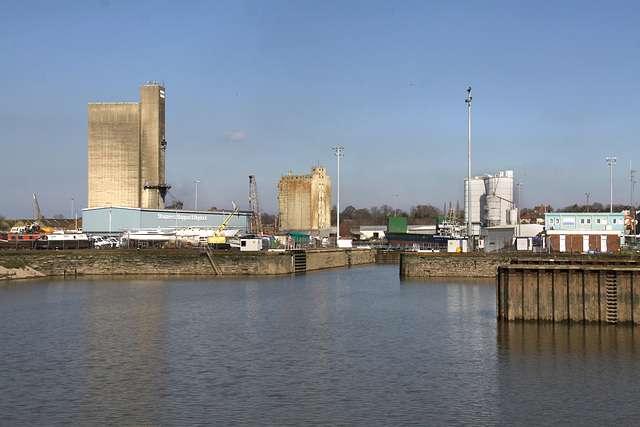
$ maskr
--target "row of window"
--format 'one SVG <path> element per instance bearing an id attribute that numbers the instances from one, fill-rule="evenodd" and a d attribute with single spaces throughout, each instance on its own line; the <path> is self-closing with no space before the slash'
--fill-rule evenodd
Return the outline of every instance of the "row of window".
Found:
<path id="1" fill-rule="evenodd" d="M 596 218 L 595 223 L 599 225 L 607 225 L 607 218 Z M 580 225 L 591 225 L 591 218 L 580 218 Z M 549 224 L 552 225 L 554 224 L 559 225 L 560 223 L 560 218 L 549 218 Z M 575 225 L 573 219 L 566 219 L 566 217 L 563 221 L 563 225 Z M 612 218 L 611 221 L 613 225 L 619 224 L 623 224 L 623 220 L 616 218 Z"/>

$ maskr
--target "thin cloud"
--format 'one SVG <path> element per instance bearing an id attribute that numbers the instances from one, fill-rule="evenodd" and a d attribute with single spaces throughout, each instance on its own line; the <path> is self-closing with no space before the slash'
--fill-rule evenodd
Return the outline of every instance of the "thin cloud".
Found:
<path id="1" fill-rule="evenodd" d="M 224 139 L 236 142 L 241 141 L 245 139 L 247 135 L 247 131 L 231 132 L 227 131 L 229 132 L 225 132 L 222 136 L 222 139 Z"/>

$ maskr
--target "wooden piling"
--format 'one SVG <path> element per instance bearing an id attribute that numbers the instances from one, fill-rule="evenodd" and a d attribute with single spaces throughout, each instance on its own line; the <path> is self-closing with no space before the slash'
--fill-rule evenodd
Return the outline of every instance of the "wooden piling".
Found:
<path id="1" fill-rule="evenodd" d="M 504 266 L 498 268 L 497 288 L 497 313 L 500 320 L 512 321 L 519 320 L 526 321 L 628 323 L 640 324 L 640 267 L 630 264 L 591 263 L 563 264 L 544 263 L 537 265 L 529 263 Z"/>

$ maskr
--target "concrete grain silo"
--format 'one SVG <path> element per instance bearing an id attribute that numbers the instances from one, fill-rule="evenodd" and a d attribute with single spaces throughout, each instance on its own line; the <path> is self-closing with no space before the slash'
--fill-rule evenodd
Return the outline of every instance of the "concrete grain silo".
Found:
<path id="1" fill-rule="evenodd" d="M 88 208 L 118 206 L 139 208 L 162 209 L 167 190 L 171 187 L 165 182 L 165 88 L 154 82 L 140 87 L 140 103 L 88 103 Z"/>
<path id="2" fill-rule="evenodd" d="M 312 230 L 330 227 L 331 213 L 331 182 L 325 167 L 312 167 L 312 174 L 302 175 L 282 175 L 279 184 L 279 229 L 284 230 Z"/>

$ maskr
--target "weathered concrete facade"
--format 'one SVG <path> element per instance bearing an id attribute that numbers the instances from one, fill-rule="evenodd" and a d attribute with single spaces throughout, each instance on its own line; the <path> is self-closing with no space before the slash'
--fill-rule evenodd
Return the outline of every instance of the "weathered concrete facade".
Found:
<path id="1" fill-rule="evenodd" d="M 283 175 L 279 182 L 279 214 L 281 230 L 310 230 L 329 227 L 331 216 L 331 181 L 326 172 L 326 167 L 312 167 L 312 173 L 307 175 Z"/>
<path id="2" fill-rule="evenodd" d="M 118 206 L 155 209 L 164 208 L 164 197 L 169 186 L 165 183 L 165 89 L 158 84 L 141 85 L 141 99 L 139 103 L 89 103 L 88 108 L 88 207 Z"/>

